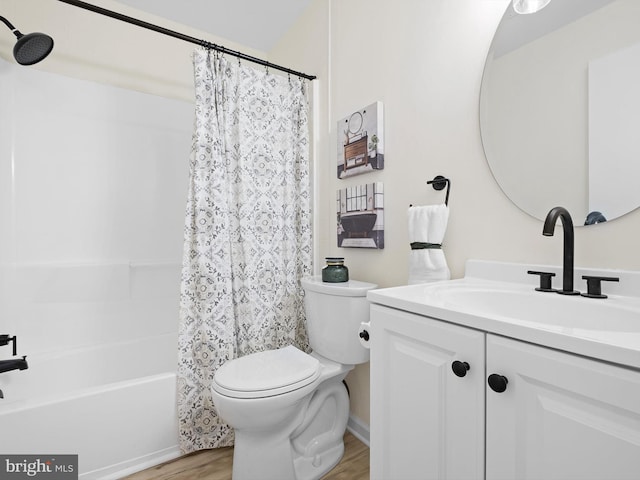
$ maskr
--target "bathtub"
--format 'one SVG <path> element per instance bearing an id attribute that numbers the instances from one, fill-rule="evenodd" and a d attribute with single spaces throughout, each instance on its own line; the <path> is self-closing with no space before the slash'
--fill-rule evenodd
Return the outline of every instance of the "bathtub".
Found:
<path id="1" fill-rule="evenodd" d="M 174 458 L 179 457 L 176 400 L 177 335 L 170 333 L 124 342 L 70 350 L 63 353 L 36 354 L 28 356 L 29 370 L 0 373 L 0 386 L 5 398 L 0 400 L 0 454 L 78 454 L 80 479 L 115 479 Z"/>

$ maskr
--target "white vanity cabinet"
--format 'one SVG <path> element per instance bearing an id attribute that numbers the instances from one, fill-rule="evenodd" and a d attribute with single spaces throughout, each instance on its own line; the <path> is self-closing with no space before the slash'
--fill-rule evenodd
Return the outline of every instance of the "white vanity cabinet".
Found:
<path id="1" fill-rule="evenodd" d="M 523 342 L 487 334 L 487 375 L 496 374 L 506 377 L 508 381 L 505 392 L 496 393 L 487 385 L 486 392 L 486 479 L 517 479 L 609 479 L 640 479 L 640 372 L 633 370 Z"/>
<path id="2" fill-rule="evenodd" d="M 445 479 L 478 479 L 484 477 L 485 349 L 485 333 L 377 305 L 372 305 L 370 337 L 371 351 L 371 413 L 370 438 L 371 480 Z M 452 362 L 470 365 L 468 370 L 461 368 L 462 378 L 452 372 Z"/>
<path id="3" fill-rule="evenodd" d="M 371 476 L 372 480 L 441 479 L 636 479 L 640 478 L 640 371 L 634 370 L 410 313 L 374 304 L 371 308 Z M 454 361 L 467 362 L 470 368 L 463 377 L 458 377 L 451 368 Z M 486 381 L 494 373 L 497 387 L 505 379 L 503 393 L 495 392 Z"/>

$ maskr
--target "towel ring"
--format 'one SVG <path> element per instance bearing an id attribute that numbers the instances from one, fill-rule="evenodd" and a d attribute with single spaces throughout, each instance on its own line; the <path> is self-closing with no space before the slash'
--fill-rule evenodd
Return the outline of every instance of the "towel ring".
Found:
<path id="1" fill-rule="evenodd" d="M 433 180 L 427 181 L 427 185 L 428 184 L 432 185 L 434 189 L 438 191 L 443 190 L 446 185 L 447 189 L 445 199 L 445 205 L 449 206 L 448 205 L 449 196 L 451 183 L 449 179 L 441 175 L 437 175 Z"/>
<path id="2" fill-rule="evenodd" d="M 438 191 L 442 190 L 447 187 L 445 199 L 445 205 L 448 206 L 448 202 L 449 198 L 451 181 L 447 178 L 438 174 L 433 180 L 427 181 L 427 184 L 432 185 L 434 189 Z M 413 207 L 413 203 L 408 206 Z"/>

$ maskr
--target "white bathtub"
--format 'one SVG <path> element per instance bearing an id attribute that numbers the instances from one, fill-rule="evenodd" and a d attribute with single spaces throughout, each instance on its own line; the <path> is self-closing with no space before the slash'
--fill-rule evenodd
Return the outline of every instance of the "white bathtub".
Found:
<path id="1" fill-rule="evenodd" d="M 0 386 L 5 398 L 0 400 L 0 453 L 8 454 L 78 454 L 80 479 L 114 479 L 179 456 L 176 407 L 176 334 L 165 334 L 138 340 L 75 350 L 61 353 L 28 356 L 29 369 L 0 374 Z"/>

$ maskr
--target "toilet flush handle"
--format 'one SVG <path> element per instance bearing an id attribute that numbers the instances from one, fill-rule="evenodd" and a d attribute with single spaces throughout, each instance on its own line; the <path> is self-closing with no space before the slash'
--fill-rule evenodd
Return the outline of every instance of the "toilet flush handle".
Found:
<path id="1" fill-rule="evenodd" d="M 370 322 L 362 322 L 358 330 L 358 334 L 360 343 L 364 348 L 369 349 L 371 344 L 369 342 L 371 337 L 369 332 L 371 327 Z"/>

